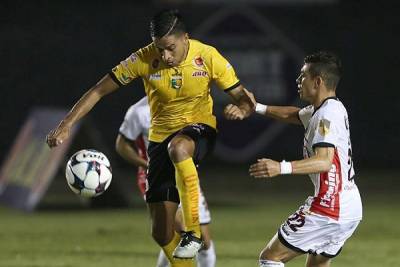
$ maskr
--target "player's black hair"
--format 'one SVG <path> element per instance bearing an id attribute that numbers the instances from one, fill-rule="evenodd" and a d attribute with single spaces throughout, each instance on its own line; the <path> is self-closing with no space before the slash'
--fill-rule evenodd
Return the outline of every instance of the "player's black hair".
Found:
<path id="1" fill-rule="evenodd" d="M 324 81 L 327 88 L 332 90 L 336 89 L 341 77 L 342 67 L 340 59 L 333 53 L 324 51 L 320 51 L 305 57 L 304 62 L 310 64 L 309 71 L 312 77 L 321 76 Z"/>
<path id="2" fill-rule="evenodd" d="M 161 38 L 166 35 L 169 35 L 179 33 L 186 33 L 186 27 L 183 20 L 181 15 L 178 10 L 163 10 L 155 15 L 152 19 L 150 23 L 150 34 L 152 38 Z"/>

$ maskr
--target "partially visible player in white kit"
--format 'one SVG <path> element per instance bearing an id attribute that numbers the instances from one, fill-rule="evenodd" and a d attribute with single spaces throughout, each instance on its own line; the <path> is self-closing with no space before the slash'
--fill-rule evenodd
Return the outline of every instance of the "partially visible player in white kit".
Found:
<path id="1" fill-rule="evenodd" d="M 284 266 L 284 263 L 299 255 L 308 253 L 306 266 L 330 266 L 331 259 L 339 254 L 345 242 L 354 232 L 362 218 L 362 205 L 360 195 L 354 180 L 354 174 L 348 115 L 346 109 L 336 96 L 336 88 L 341 76 L 341 64 L 338 58 L 332 54 L 324 52 L 319 52 L 306 57 L 300 75 L 296 80 L 299 90 L 300 98 L 312 104 L 302 109 L 289 106 L 269 106 L 257 104 L 256 111 L 269 117 L 290 123 L 303 125 L 305 129 L 304 146 L 304 159 L 290 162 L 283 161 L 279 162 L 269 159 L 260 159 L 249 168 L 250 175 L 256 178 L 268 178 L 283 174 L 308 174 L 314 184 L 315 190 L 314 196 L 308 198 L 304 204 L 282 224 L 277 233 L 262 251 L 259 260 L 259 267 Z M 235 106 L 229 106 L 225 112 L 228 119 L 235 111 Z"/>
<path id="2" fill-rule="evenodd" d="M 137 184 L 141 193 L 145 198 L 146 182 L 146 174 L 148 158 L 147 159 L 148 135 L 150 124 L 150 108 L 148 104 L 147 97 L 144 97 L 135 104 L 130 107 L 126 113 L 123 123 L 120 127 L 118 136 L 116 142 L 116 151 L 128 162 L 138 167 L 137 176 Z M 205 198 L 201 190 L 199 200 L 199 208 L 200 222 L 203 242 L 204 244 L 202 250 L 199 251 L 197 258 L 197 267 L 215 267 L 216 257 L 214 246 L 210 234 L 208 225 L 211 221 L 210 213 Z M 167 267 L 170 263 L 161 249 L 157 263 L 157 267 Z M 183 229 L 182 224 L 181 212 L 178 208 L 176 221 L 178 232 Z"/>

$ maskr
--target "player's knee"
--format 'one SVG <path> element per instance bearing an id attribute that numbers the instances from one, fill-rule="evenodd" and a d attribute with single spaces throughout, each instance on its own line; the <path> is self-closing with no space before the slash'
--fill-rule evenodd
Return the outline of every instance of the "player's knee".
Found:
<path id="1" fill-rule="evenodd" d="M 282 257 L 281 256 L 274 253 L 268 248 L 270 247 L 265 247 L 261 252 L 259 256 L 259 260 L 267 260 L 271 261 L 278 262 L 282 261 Z"/>
<path id="2" fill-rule="evenodd" d="M 178 138 L 174 139 L 172 139 L 168 145 L 168 151 L 170 159 L 174 162 L 179 162 L 186 159 L 191 156 L 190 151 L 190 144 L 186 139 Z"/>

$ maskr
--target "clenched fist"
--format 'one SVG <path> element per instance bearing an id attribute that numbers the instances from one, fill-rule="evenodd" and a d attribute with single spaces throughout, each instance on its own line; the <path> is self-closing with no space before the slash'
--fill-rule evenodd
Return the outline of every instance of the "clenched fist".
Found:
<path id="1" fill-rule="evenodd" d="M 49 147 L 51 148 L 59 145 L 63 143 L 63 141 L 67 139 L 69 137 L 70 133 L 70 127 L 60 124 L 58 127 L 49 132 L 49 133 L 46 137 L 46 141 Z"/>

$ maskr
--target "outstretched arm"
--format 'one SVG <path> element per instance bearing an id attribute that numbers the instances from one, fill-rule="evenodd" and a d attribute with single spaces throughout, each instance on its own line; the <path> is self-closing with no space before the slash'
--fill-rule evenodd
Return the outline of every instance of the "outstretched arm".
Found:
<path id="1" fill-rule="evenodd" d="M 138 167 L 148 168 L 147 167 L 147 161 L 141 157 L 140 156 L 136 150 L 136 148 L 133 143 L 132 141 L 128 140 L 123 136 L 120 133 L 117 137 L 116 142 L 116 150 L 118 154 L 128 162 Z"/>
<path id="2" fill-rule="evenodd" d="M 227 119 L 234 120 L 241 120 L 251 115 L 255 110 L 256 103 L 253 95 L 241 85 L 240 85 L 233 89 L 228 92 L 232 98 L 235 104 L 230 104 L 226 106 L 224 112 Z"/>
<path id="3" fill-rule="evenodd" d="M 297 124 L 301 124 L 298 114 L 300 110 L 300 108 L 292 106 L 277 106 L 265 105 L 257 103 L 256 110 L 256 112 L 262 115 L 281 121 L 288 123 Z"/>
<path id="4" fill-rule="evenodd" d="M 114 91 L 120 87 L 118 86 L 107 73 L 97 84 L 92 87 L 80 98 L 69 112 L 56 128 L 51 131 L 47 136 L 46 141 L 49 147 L 54 147 L 60 144 L 69 137 L 70 130 L 75 123 L 89 112 L 98 101 L 104 96 Z"/>
<path id="5" fill-rule="evenodd" d="M 315 155 L 309 158 L 301 160 L 289 162 L 283 161 L 284 162 L 279 162 L 269 159 L 259 159 L 256 163 L 251 165 L 249 171 L 250 175 L 256 178 L 265 178 L 272 177 L 276 176 L 280 174 L 306 174 L 327 172 L 331 169 L 334 156 L 334 147 L 316 147 L 315 150 Z"/>

